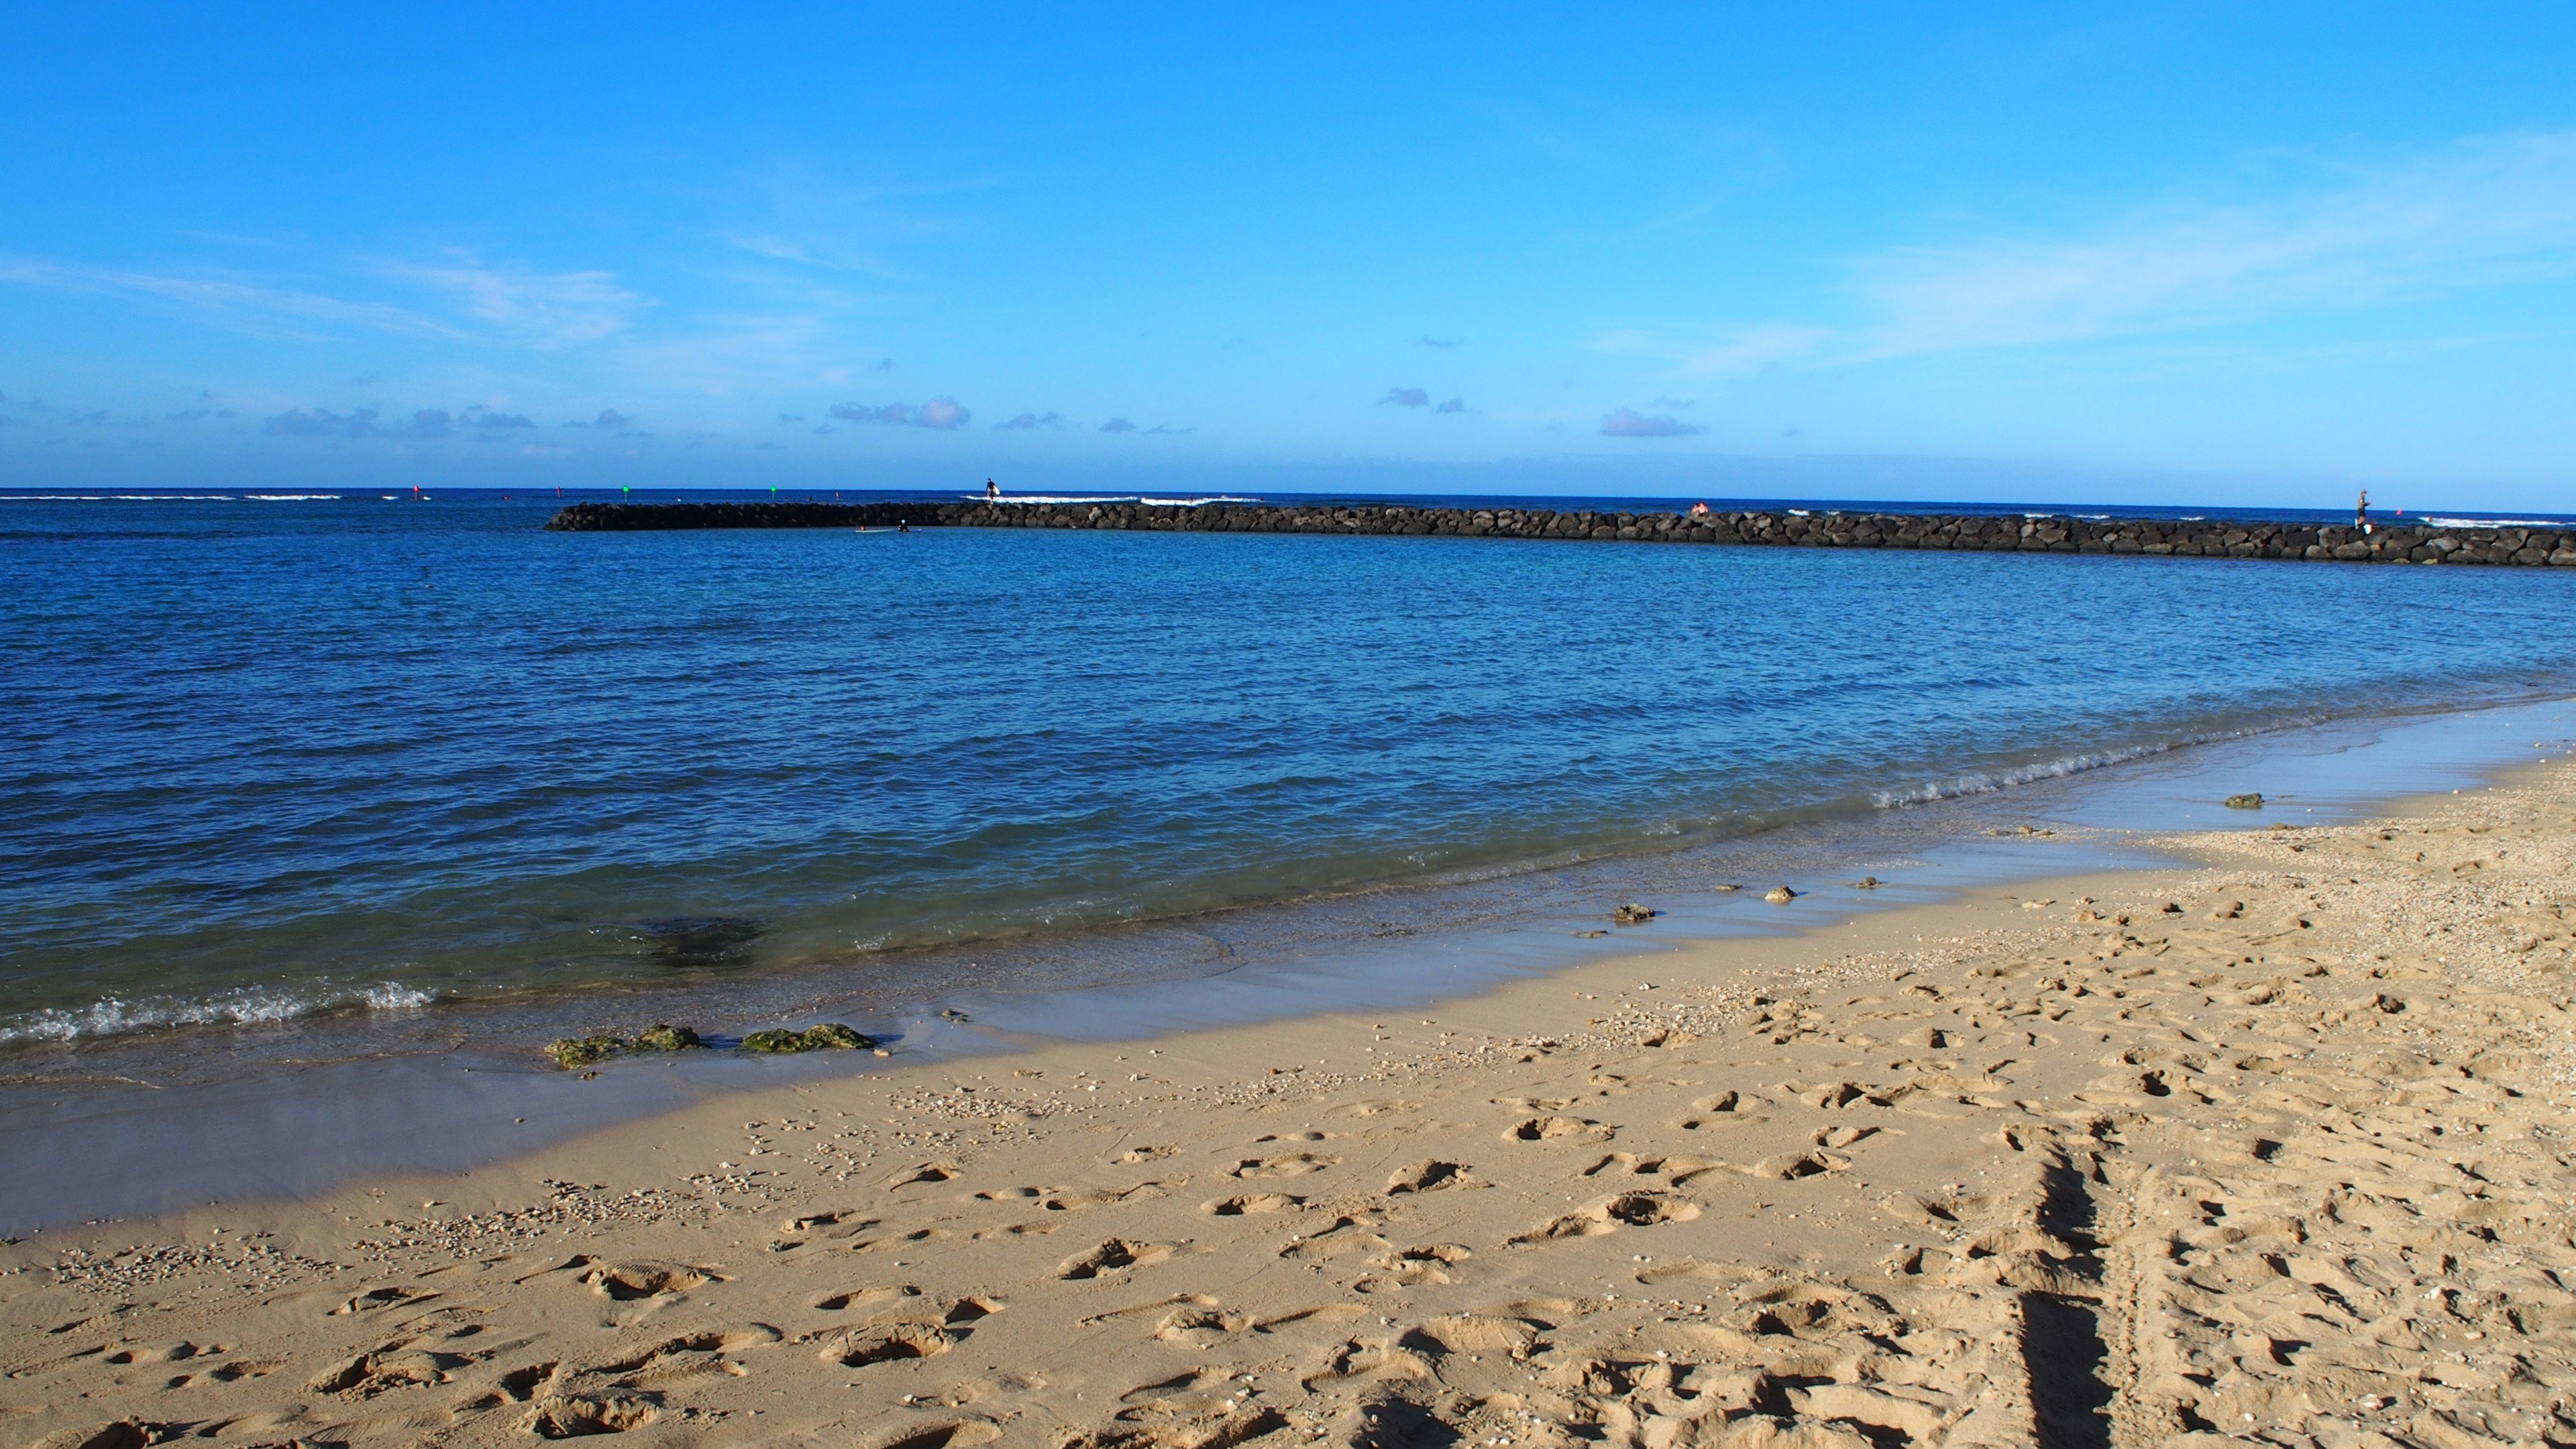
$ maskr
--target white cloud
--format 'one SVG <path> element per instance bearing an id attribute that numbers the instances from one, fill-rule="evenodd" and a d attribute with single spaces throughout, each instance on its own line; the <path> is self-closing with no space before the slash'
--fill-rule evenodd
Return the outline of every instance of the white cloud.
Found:
<path id="1" fill-rule="evenodd" d="M 2290 309 L 2351 306 L 2565 274 L 2576 269 L 2576 133 L 2479 139 L 2401 164 L 2344 170 L 2340 186 L 2258 204 L 2164 208 L 2067 240 L 2001 239 L 1950 246 L 1898 248 L 1864 260 L 1856 268 L 1860 292 L 1879 315 L 1851 344 L 1858 357 L 1884 357 L 2176 331 L 2244 321 Z"/>
<path id="2" fill-rule="evenodd" d="M 1604 417 L 1600 430 L 1601 436 L 1633 438 L 1659 438 L 1697 435 L 1705 431 L 1701 427 L 1683 423 L 1668 415 L 1642 415 L 1631 409 L 1619 408 Z"/>
<path id="3" fill-rule="evenodd" d="M 2085 234 L 2059 237 L 1991 236 L 1948 244 L 1892 246 L 1848 261 L 1848 291 L 1857 315 L 1842 326 L 1778 320 L 1721 327 L 1609 327 L 1593 340 L 1599 351 L 1665 360 L 1680 377 L 1742 378 L 1790 366 L 1829 367 L 1918 355 L 2176 333 L 2308 310 L 2351 307 L 2576 274 L 2576 132 L 2472 139 L 2402 161 L 2344 166 L 2259 202 L 2170 203 L 2099 224 Z"/>
<path id="4" fill-rule="evenodd" d="M 275 287 L 226 277 L 188 277 L 94 266 L 36 257 L 0 256 L 0 280 L 74 293 L 123 295 L 156 300 L 195 310 L 255 330 L 275 332 L 281 324 L 324 322 L 354 325 L 401 335 L 461 339 L 471 336 L 465 330 L 410 309 L 385 303 L 354 301 L 300 289 Z"/>
<path id="5" fill-rule="evenodd" d="M 835 405 L 829 411 L 829 417 L 845 421 L 894 425 L 907 425 L 942 431 L 961 429 L 971 421 L 972 413 L 952 397 L 938 395 L 917 406 L 901 403 L 872 406 L 853 402 Z"/>
<path id="6" fill-rule="evenodd" d="M 388 274 L 448 293 L 473 317 L 546 348 L 598 341 L 626 328 L 647 300 L 619 286 L 613 274 L 596 270 L 543 274 L 516 264 L 486 264 L 470 253 L 459 253 L 450 265 L 430 267 L 388 262 L 381 269 Z"/>

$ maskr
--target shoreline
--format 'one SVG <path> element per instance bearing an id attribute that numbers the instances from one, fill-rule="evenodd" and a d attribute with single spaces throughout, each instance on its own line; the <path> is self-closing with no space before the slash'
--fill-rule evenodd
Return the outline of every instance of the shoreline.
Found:
<path id="1" fill-rule="evenodd" d="M 1404 1015 L 1335 1013 L 1127 1042 L 1065 1043 L 735 1095 L 470 1171 L 357 1183 L 308 1202 L 232 1206 L 46 1234 L 0 1255 L 0 1317 L 16 1350 L 0 1404 L 21 1441 L 106 1423 L 369 1445 L 621 1429 L 679 1442 L 833 1435 L 865 1444 L 1362 1442 L 1395 1425 L 1531 1443 L 1699 1444 L 1801 1432 L 1814 1444 L 2029 1442 L 2075 1432 L 2146 1443 L 2206 1427 L 2536 1437 L 2576 1367 L 2567 1293 L 2529 1270 L 2568 1256 L 2553 1121 L 2569 1100 L 2567 875 L 2576 768 L 2560 759 L 2469 795 L 2410 799 L 2388 822 L 2164 837 L 2195 861 L 1988 890 L 1783 937 L 1715 941 L 1597 961 Z"/>
<path id="2" fill-rule="evenodd" d="M 1424 902 L 1364 897 L 1348 903 L 1361 928 L 1304 949 L 1228 958 L 1218 969 L 1077 984 L 1002 986 L 989 973 L 944 984 L 895 1011 L 859 1010 L 827 990 L 772 1006 L 782 1023 L 844 1018 L 893 1045 L 897 1062 L 966 1063 L 1053 1041 L 1137 1040 L 1154 1034 L 1283 1021 L 1341 1009 L 1403 1010 L 1415 999 L 1498 989 L 1636 951 L 1686 951 L 1711 940 L 1781 938 L 1816 929 L 1819 912 L 1880 913 L 2068 872 L 2161 864 L 2145 840 L 2212 821 L 2236 829 L 2370 814 L 2399 793 L 2471 785 L 2529 754 L 2527 733 L 2576 734 L 2576 701 L 2557 700 L 2407 718 L 2353 721 L 2246 739 L 1955 802 L 1942 814 L 1905 813 L 1816 835 L 1783 856 L 1780 840 L 1751 842 L 1743 853 L 1605 862 L 1535 884 L 1509 880 L 1519 914 L 1427 915 Z M 429 1169 L 466 1170 L 579 1135 L 769 1088 L 877 1073 L 890 1064 L 838 1052 L 783 1059 L 712 1052 L 618 1060 L 592 1079 L 556 1070 L 507 1027 L 509 1009 L 463 1009 L 390 1023 L 403 1037 L 372 1036 L 365 1021 L 268 1034 L 254 1043 L 191 1042 L 214 1065 L 195 1077 L 154 1066 L 153 1042 L 63 1054 L 90 1065 L 86 1076 L 23 1077 L 0 1088 L 0 1147 L 27 1169 L 0 1191 L 0 1232 L 19 1233 L 74 1219 L 145 1216 L 188 1202 L 324 1195 L 354 1178 Z M 612 999 L 565 1009 L 547 1035 L 635 1029 L 665 1016 L 709 1029 L 711 1002 L 690 1016 Z M 1612 900 L 1649 899 L 1664 917 L 1637 931 L 1607 921 Z M 2221 809 L 2214 801 L 2252 781 L 2276 796 L 2260 815 Z M 1786 909 L 1758 899 L 1775 874 L 1806 894 Z M 1751 871 L 1764 877 L 1753 890 L 1712 894 L 1710 883 Z M 2055 835 L 2014 835 L 2012 821 L 2038 821 Z M 1840 884 L 1867 872 L 1882 884 L 1864 893 Z M 394 1120 L 426 1125 L 426 1133 L 387 1133 Z M 1411 924 L 1367 933 L 1369 920 Z"/>

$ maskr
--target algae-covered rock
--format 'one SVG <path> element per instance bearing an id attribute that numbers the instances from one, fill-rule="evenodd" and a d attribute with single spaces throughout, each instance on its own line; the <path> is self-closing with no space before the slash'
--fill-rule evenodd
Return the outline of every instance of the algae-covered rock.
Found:
<path id="1" fill-rule="evenodd" d="M 543 1049 L 545 1054 L 567 1069 L 591 1066 L 628 1050 L 628 1043 L 614 1036 L 592 1036 L 581 1038 L 556 1039 Z"/>
<path id="2" fill-rule="evenodd" d="M 2265 803 L 2264 798 L 2258 791 L 2228 796 L 2223 803 L 2228 809 L 2261 809 Z"/>
<path id="3" fill-rule="evenodd" d="M 879 1046 L 877 1040 L 840 1023 L 824 1023 L 800 1032 L 778 1029 L 763 1030 L 749 1034 L 742 1041 L 743 1049 L 750 1052 L 772 1054 L 828 1049 L 864 1049 Z"/>
<path id="4" fill-rule="evenodd" d="M 1615 924 L 1624 925 L 1643 924 L 1660 915 L 1660 911 L 1638 903 L 1631 903 L 1620 906 L 1614 910 L 1612 917 Z"/>
<path id="5" fill-rule="evenodd" d="M 703 1047 L 704 1043 L 692 1028 L 658 1024 L 637 1035 L 633 1043 L 634 1050 L 674 1052 Z"/>

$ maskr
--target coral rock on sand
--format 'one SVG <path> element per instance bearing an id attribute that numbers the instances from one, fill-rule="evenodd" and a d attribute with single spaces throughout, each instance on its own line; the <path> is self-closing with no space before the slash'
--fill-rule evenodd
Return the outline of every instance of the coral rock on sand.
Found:
<path id="1" fill-rule="evenodd" d="M 625 1052 L 629 1045 L 623 1039 L 611 1036 L 593 1036 L 582 1038 L 557 1039 L 544 1047 L 544 1053 L 566 1069 L 576 1069 L 593 1065 Z"/>
<path id="2" fill-rule="evenodd" d="M 774 1029 L 753 1032 L 743 1038 L 743 1050 L 765 1054 L 792 1053 L 824 1049 L 869 1049 L 880 1045 L 877 1040 L 842 1024 L 831 1023 L 817 1025 L 802 1032 Z"/>
<path id="3" fill-rule="evenodd" d="M 1764 899 L 1772 904 L 1785 904 L 1797 898 L 1800 893 L 1785 885 L 1776 886 L 1766 893 Z"/>

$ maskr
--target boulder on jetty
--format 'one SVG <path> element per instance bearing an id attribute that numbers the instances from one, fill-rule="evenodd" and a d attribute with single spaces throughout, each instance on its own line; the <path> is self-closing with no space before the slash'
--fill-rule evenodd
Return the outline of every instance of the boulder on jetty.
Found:
<path id="1" fill-rule="evenodd" d="M 869 1049 L 879 1045 L 877 1040 L 843 1024 L 827 1023 L 814 1026 L 802 1032 L 774 1029 L 753 1032 L 743 1039 L 742 1046 L 745 1051 L 763 1054 L 781 1054 L 827 1049 Z"/>
<path id="2" fill-rule="evenodd" d="M 1834 510 L 1642 513 L 1370 504 L 1157 504 L 1120 500 L 1044 503 L 978 502 L 734 502 L 570 505 L 546 524 L 550 531 L 581 532 L 707 529 L 956 527 L 1364 536 L 1422 536 L 1754 546 L 2086 554 L 2325 562 L 2576 567 L 2576 530 L 2516 526 L 2472 527 L 2384 526 L 2167 518 L 1847 513 Z"/>

